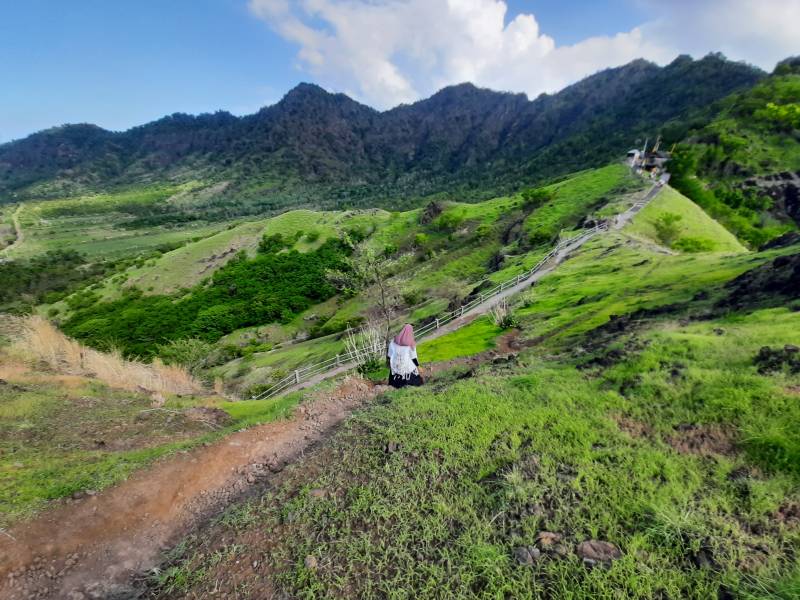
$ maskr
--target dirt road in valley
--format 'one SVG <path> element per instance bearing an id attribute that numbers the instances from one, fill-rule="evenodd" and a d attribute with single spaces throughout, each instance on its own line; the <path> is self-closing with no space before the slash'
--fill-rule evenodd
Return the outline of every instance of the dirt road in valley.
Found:
<path id="1" fill-rule="evenodd" d="M 372 399 L 385 388 L 356 378 L 347 378 L 334 390 L 300 406 L 291 419 L 273 422 L 235 433 L 213 444 L 166 459 L 108 490 L 64 504 L 10 530 L 0 537 L 0 599 L 17 600 L 40 598 L 83 600 L 91 598 L 122 597 L 134 591 L 129 586 L 132 578 L 156 566 L 163 550 L 171 546 L 200 523 L 255 487 L 267 484 L 271 476 L 325 437 L 355 409 Z"/>

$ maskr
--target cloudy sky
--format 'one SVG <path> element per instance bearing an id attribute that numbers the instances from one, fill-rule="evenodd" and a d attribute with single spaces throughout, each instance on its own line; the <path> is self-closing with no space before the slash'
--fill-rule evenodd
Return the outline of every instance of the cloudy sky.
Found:
<path id="1" fill-rule="evenodd" d="M 449 84 L 471 81 L 483 87 L 536 94 L 556 91 L 586 75 L 642 57 L 663 65 L 683 53 L 699 57 L 713 50 L 771 71 L 776 61 L 800 52 L 800 0 L 480 0 L 186 0 L 119 2 L 100 0 L 30 0 L 0 2 L 0 143 L 46 127 L 67 122 L 92 122 L 111 129 L 122 129 L 174 112 L 201 112 L 223 109 L 242 115 L 274 102 L 299 81 L 313 81 L 332 91 L 341 91 L 380 110 L 424 97 Z"/>

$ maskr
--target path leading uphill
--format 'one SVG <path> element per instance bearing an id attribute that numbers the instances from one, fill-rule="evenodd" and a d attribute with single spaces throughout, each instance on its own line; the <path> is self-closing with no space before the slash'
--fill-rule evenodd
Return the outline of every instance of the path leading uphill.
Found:
<path id="1" fill-rule="evenodd" d="M 655 198 L 664 186 L 657 182 L 637 201 L 626 211 L 617 215 L 611 219 L 606 228 L 591 234 L 577 236 L 573 243 L 567 243 L 546 263 L 542 267 L 526 278 L 471 308 L 464 311 L 462 315 L 425 336 L 426 341 L 438 338 L 454 331 L 473 321 L 476 317 L 487 312 L 491 308 L 503 300 L 515 295 L 529 288 L 534 283 L 554 270 L 573 253 L 587 242 L 605 231 L 622 229 L 632 218 Z M 297 384 L 282 390 L 277 395 L 282 395 L 314 386 L 323 381 L 351 371 L 357 367 L 357 362 L 346 362 L 332 369 L 318 374 Z"/>
<path id="2" fill-rule="evenodd" d="M 12 250 L 17 246 L 21 245 L 24 240 L 24 234 L 19 220 L 19 216 L 23 208 L 23 204 L 20 204 L 12 215 L 12 220 L 15 230 L 15 240 L 11 244 L 0 250 L 0 255 L 9 255 Z"/>

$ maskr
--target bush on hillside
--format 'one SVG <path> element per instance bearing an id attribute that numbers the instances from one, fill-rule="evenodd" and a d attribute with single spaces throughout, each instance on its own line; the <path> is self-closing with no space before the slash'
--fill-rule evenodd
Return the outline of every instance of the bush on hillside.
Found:
<path id="1" fill-rule="evenodd" d="M 690 237 L 686 236 L 679 239 L 672 244 L 672 247 L 683 252 L 690 253 L 705 252 L 712 251 L 715 247 L 714 241 L 701 238 Z"/>
<path id="2" fill-rule="evenodd" d="M 659 241 L 670 248 L 680 233 L 680 228 L 679 223 L 682 219 L 681 215 L 673 213 L 665 213 L 660 215 L 653 223 Z"/>

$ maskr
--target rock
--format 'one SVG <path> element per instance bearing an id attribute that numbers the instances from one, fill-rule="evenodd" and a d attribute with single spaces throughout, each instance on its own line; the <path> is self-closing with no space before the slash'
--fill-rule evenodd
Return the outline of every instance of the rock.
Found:
<path id="1" fill-rule="evenodd" d="M 557 533 L 543 531 L 538 533 L 536 539 L 536 543 L 539 548 L 545 549 L 554 545 L 562 540 L 562 535 Z"/>
<path id="2" fill-rule="evenodd" d="M 399 451 L 402 446 L 399 442 L 393 441 L 388 441 L 384 447 L 384 451 L 388 454 L 392 454 Z"/>
<path id="3" fill-rule="evenodd" d="M 800 352 L 800 348 L 796 345 L 790 344 L 786 344 L 784 347 L 784 351 L 789 354 L 796 354 L 796 353 Z"/>
<path id="4" fill-rule="evenodd" d="M 566 558 L 570 553 L 569 547 L 561 543 L 557 543 L 551 547 L 550 552 L 554 555 L 560 558 Z"/>
<path id="5" fill-rule="evenodd" d="M 588 540 L 577 545 L 576 552 L 580 558 L 596 562 L 608 563 L 621 557 L 622 553 L 617 546 L 609 542 L 597 540 Z"/>
<path id="6" fill-rule="evenodd" d="M 310 570 L 316 570 L 318 566 L 318 560 L 313 555 L 309 555 L 305 557 L 304 562 L 305 567 Z"/>
<path id="7" fill-rule="evenodd" d="M 522 565 L 529 566 L 533 564 L 534 560 L 529 551 L 527 547 L 518 547 L 514 549 L 514 555 L 517 561 Z"/>
<path id="8" fill-rule="evenodd" d="M 691 562 L 698 568 L 712 568 L 716 566 L 711 550 L 702 547 L 700 550 L 690 556 Z"/>
<path id="9" fill-rule="evenodd" d="M 318 488 L 314 488 L 309 491 L 309 497 L 315 499 L 322 499 L 326 497 L 327 493 L 324 489 Z"/>

